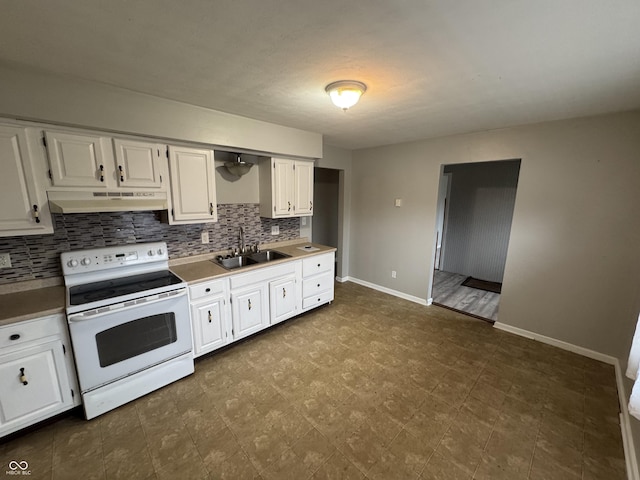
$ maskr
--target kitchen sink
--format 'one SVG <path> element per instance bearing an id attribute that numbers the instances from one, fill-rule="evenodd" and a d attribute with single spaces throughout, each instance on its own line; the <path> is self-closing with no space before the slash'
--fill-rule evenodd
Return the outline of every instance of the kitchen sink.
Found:
<path id="1" fill-rule="evenodd" d="M 272 261 L 290 257 L 290 255 L 282 253 L 278 251 L 272 250 L 265 250 L 260 252 L 249 255 L 251 259 L 258 263 L 262 263 Z"/>
<path id="2" fill-rule="evenodd" d="M 235 256 L 237 257 L 219 258 L 213 260 L 224 268 L 229 270 L 251 265 L 258 263 L 257 261 L 247 256 Z"/>
<path id="3" fill-rule="evenodd" d="M 255 253 L 224 258 L 220 256 L 212 261 L 220 265 L 224 268 L 230 270 L 252 265 L 259 264 L 290 257 L 290 255 L 273 250 L 267 250 Z"/>

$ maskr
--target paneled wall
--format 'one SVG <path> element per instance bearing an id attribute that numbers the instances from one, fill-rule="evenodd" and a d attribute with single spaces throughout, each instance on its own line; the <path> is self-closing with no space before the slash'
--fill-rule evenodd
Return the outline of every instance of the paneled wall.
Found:
<path id="1" fill-rule="evenodd" d="M 259 217 L 259 204 L 248 203 L 244 204 L 218 204 L 218 222 L 210 224 L 170 225 L 161 222 L 156 212 L 133 212 L 74 214 L 54 214 L 54 235 L 7 237 L 0 238 L 0 253 L 11 253 L 12 268 L 0 269 L 0 284 L 51 277 L 61 276 L 59 253 L 73 250 L 125 244 L 158 241 L 167 241 L 170 259 L 228 249 L 238 245 L 239 226 L 244 226 L 246 244 L 267 243 L 298 238 L 300 233 L 300 218 L 268 219 Z M 201 233 L 204 229 L 209 232 L 210 244 L 201 244 Z M 276 236 L 271 235 L 271 225 L 278 225 L 280 234 Z"/>
<path id="2" fill-rule="evenodd" d="M 502 282 L 505 266 L 514 208 L 520 165 L 520 160 L 502 161 L 446 165 L 443 172 L 452 174 L 442 258 L 442 270 L 462 274 L 489 281 Z"/>

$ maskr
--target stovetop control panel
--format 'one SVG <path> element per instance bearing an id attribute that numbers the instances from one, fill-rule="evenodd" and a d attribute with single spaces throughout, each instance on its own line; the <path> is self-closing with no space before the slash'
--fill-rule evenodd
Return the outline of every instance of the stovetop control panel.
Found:
<path id="1" fill-rule="evenodd" d="M 168 256 L 167 247 L 165 242 L 155 242 L 151 243 L 144 243 L 75 251 L 60 254 L 63 272 L 64 276 L 78 273 L 93 272 L 124 266 L 136 265 L 140 265 L 152 262 L 168 261 Z"/>

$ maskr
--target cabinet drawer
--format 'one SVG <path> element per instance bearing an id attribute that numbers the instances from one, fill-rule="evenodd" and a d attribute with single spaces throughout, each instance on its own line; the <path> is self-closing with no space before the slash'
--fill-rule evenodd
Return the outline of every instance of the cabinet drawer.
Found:
<path id="1" fill-rule="evenodd" d="M 328 271 L 333 271 L 334 267 L 334 256 L 333 252 L 328 254 L 319 255 L 304 259 L 303 260 L 303 278 L 323 272 Z"/>
<path id="2" fill-rule="evenodd" d="M 303 310 L 321 305 L 328 302 L 332 301 L 334 297 L 334 293 L 333 290 L 329 290 L 310 297 L 304 298 L 303 301 Z"/>
<path id="3" fill-rule="evenodd" d="M 192 301 L 206 296 L 219 294 L 224 293 L 224 280 L 213 280 L 189 286 L 189 294 Z"/>
<path id="4" fill-rule="evenodd" d="M 0 348 L 16 346 L 50 336 L 56 336 L 61 335 L 61 327 L 64 323 L 64 319 L 63 315 L 54 315 L 46 317 L 12 324 L 0 327 Z"/>
<path id="5" fill-rule="evenodd" d="M 334 280 L 332 272 L 326 272 L 315 277 L 307 279 L 303 281 L 303 298 L 306 298 L 312 296 L 330 289 Z"/>

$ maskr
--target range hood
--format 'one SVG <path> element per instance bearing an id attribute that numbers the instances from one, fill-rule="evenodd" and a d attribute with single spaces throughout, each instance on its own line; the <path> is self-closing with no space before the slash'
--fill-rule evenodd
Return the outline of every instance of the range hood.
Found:
<path id="1" fill-rule="evenodd" d="M 87 192 L 65 191 L 50 191 L 46 193 L 49 199 L 50 211 L 54 213 L 84 213 L 107 212 L 134 211 L 168 210 L 167 192 L 146 192 L 142 191 L 130 192 Z"/>

